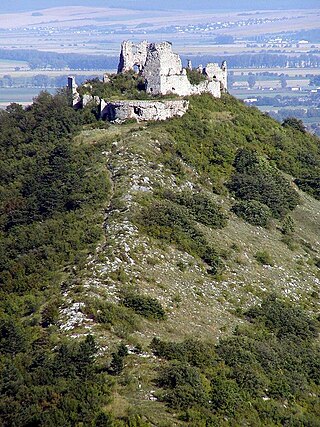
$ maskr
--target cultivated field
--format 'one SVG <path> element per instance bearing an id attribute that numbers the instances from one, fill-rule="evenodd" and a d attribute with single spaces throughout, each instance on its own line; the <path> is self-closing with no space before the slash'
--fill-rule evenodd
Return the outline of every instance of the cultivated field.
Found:
<path id="1" fill-rule="evenodd" d="M 44 89 L 38 88 L 0 88 L 0 108 L 5 108 L 9 104 L 14 102 L 21 104 L 25 106 L 30 104 L 35 97 Z M 53 94 L 55 90 L 50 88 L 51 89 L 45 89 Z"/>
<path id="2" fill-rule="evenodd" d="M 272 38 L 272 34 L 320 28 L 320 8 L 316 10 L 283 10 L 240 13 L 218 13 L 214 10 L 208 11 L 144 11 L 115 8 L 75 7 L 60 7 L 13 15 L 0 13 L 0 49 L 32 49 L 62 53 L 92 54 L 112 56 L 118 56 L 121 42 L 128 39 L 138 42 L 144 39 L 152 41 L 171 40 L 176 52 L 191 57 L 207 55 L 215 62 L 215 56 L 225 57 L 234 75 L 229 80 L 235 84 L 230 86 L 230 92 L 241 99 L 261 97 L 268 98 L 284 97 L 297 100 L 297 107 L 301 106 L 299 100 L 310 93 L 310 75 L 320 75 L 320 68 L 233 68 L 231 55 L 253 55 L 261 53 L 283 54 L 289 56 L 296 56 L 306 53 L 318 55 L 320 48 L 320 36 L 318 42 L 302 43 L 297 42 L 284 35 L 289 41 L 279 43 L 268 41 L 268 37 Z M 15 80 L 15 86 L 21 85 L 30 86 L 30 80 L 41 73 L 51 78 L 72 74 L 91 77 L 95 75 L 101 77 L 108 69 L 92 71 L 72 70 L 68 69 L 58 70 L 37 69 L 31 70 L 26 62 L 0 60 L 0 79 L 7 75 Z M 42 88 L 38 87 L 0 87 L 0 106 L 12 101 L 28 104 Z M 215 37 L 228 35 L 234 37 L 235 43 L 223 44 L 215 44 Z M 248 89 L 248 76 L 249 72 L 256 76 L 254 88 Z M 258 107 L 270 111 L 279 107 L 267 104 Z M 280 74 L 286 75 L 286 87 L 281 87 Z M 251 40 L 251 36 L 262 36 L 262 41 Z M 275 75 L 260 75 L 267 72 Z"/>
<path id="3" fill-rule="evenodd" d="M 214 45 L 213 41 L 216 35 L 230 35 L 243 38 L 270 33 L 283 32 L 285 28 L 294 31 L 319 27 L 320 15 L 320 10 L 313 10 L 265 11 L 246 13 L 217 13 L 213 10 L 204 12 L 188 11 L 144 11 L 107 8 L 79 7 L 65 7 L 42 10 L 37 13 L 23 13 L 12 15 L 0 14 L 0 48 L 17 48 L 45 50 L 59 52 L 69 52 L 113 55 L 118 53 L 120 42 L 125 39 L 140 40 L 147 38 L 153 41 L 169 40 L 173 42 L 179 53 L 192 54 L 230 54 L 242 52 L 247 53 L 252 52 L 252 47 L 248 47 L 246 42 L 233 45 Z M 308 46 L 301 45 L 297 48 L 283 47 L 282 52 L 304 52 L 308 50 Z M 264 48 L 268 51 L 275 50 L 271 46 Z"/>

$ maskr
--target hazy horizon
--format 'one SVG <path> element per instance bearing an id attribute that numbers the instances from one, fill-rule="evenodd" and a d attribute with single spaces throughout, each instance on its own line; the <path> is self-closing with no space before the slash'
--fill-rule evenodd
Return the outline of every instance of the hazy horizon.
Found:
<path id="1" fill-rule="evenodd" d="M 152 2 L 145 0 L 125 0 L 121 1 L 113 0 L 92 0 L 90 3 L 86 0 L 28 0 L 27 5 L 25 0 L 17 0 L 13 2 L 10 0 L 2 0 L 0 7 L 0 13 L 13 12 L 29 11 L 54 7 L 80 6 L 101 7 L 113 7 L 134 9 L 151 10 L 176 9 L 193 10 L 215 10 L 248 10 L 271 9 L 301 9 L 320 8 L 319 0 L 307 0 L 302 2 L 301 0 L 239 0 L 236 2 L 233 0 L 226 0 L 219 5 L 212 5 L 212 0 L 152 0 Z"/>

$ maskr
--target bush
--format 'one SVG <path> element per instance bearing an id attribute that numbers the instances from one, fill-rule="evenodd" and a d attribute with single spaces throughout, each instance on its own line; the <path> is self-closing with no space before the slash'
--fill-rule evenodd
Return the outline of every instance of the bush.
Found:
<path id="1" fill-rule="evenodd" d="M 166 199 L 186 207 L 191 216 L 197 221 L 205 225 L 215 228 L 221 228 L 225 227 L 227 223 L 227 219 L 226 215 L 222 212 L 221 208 L 209 197 L 203 192 L 195 193 L 191 191 L 175 192 L 168 190 L 163 192 L 162 196 Z"/>
<path id="2" fill-rule="evenodd" d="M 245 220 L 251 224 L 257 226 L 266 227 L 269 225 L 271 217 L 272 217 L 272 213 L 269 207 L 264 204 L 254 200 L 247 201 L 240 201 L 234 204 L 231 210 L 239 217 Z"/>
<path id="3" fill-rule="evenodd" d="M 284 235 L 291 235 L 293 234 L 295 230 L 295 226 L 293 218 L 289 215 L 287 215 L 282 222 L 281 231 Z"/>
<path id="4" fill-rule="evenodd" d="M 202 381 L 199 369 L 180 362 L 173 362 L 167 367 L 161 369 L 158 381 L 159 386 L 167 390 L 164 399 L 172 408 L 179 409 L 186 409 L 196 405 L 206 405 L 206 401 L 208 400 L 207 394 Z"/>
<path id="5" fill-rule="evenodd" d="M 282 126 L 286 128 L 291 128 L 295 130 L 299 131 L 303 133 L 306 133 L 306 129 L 303 123 L 303 121 L 294 117 L 288 117 L 283 121 Z"/>
<path id="6" fill-rule="evenodd" d="M 143 208 L 140 214 L 137 218 L 139 224 L 143 231 L 156 238 L 164 240 L 171 244 L 176 244 L 178 248 L 185 251 L 194 256 L 198 256 L 211 267 L 210 272 L 215 274 L 223 270 L 223 264 L 217 251 L 209 245 L 205 236 L 199 229 L 193 218 L 190 214 L 188 209 L 184 206 L 179 205 L 168 200 L 161 200 L 159 201 L 149 202 L 147 206 Z"/>
<path id="7" fill-rule="evenodd" d="M 320 178 L 318 177 L 304 177 L 300 179 L 297 179 L 294 181 L 297 186 L 302 190 L 307 192 L 317 199 L 320 200 Z"/>
<path id="8" fill-rule="evenodd" d="M 232 336 L 220 339 L 218 344 L 203 343 L 193 339 L 178 343 L 170 343 L 154 339 L 151 344 L 156 355 L 169 360 L 177 359 L 161 368 L 157 383 L 165 390 L 162 399 L 172 408 L 185 411 L 180 418 L 195 425 L 221 426 L 234 425 L 286 425 L 288 420 L 293 420 L 287 425 L 318 426 L 315 421 L 320 414 L 317 403 L 317 394 L 319 390 L 320 350 L 317 338 L 319 330 L 319 322 L 308 317 L 306 313 L 289 303 L 282 302 L 273 295 L 262 301 L 261 305 L 254 306 L 245 313 L 251 324 L 237 327 Z M 298 413 L 299 421 L 294 425 Z"/>
<path id="9" fill-rule="evenodd" d="M 209 367 L 214 363 L 215 359 L 214 347 L 210 344 L 196 339 L 188 339 L 180 343 L 162 341 L 158 338 L 154 338 L 150 345 L 153 350 L 155 355 L 159 357 L 165 358 L 168 360 L 177 360 L 181 362 L 188 362 L 190 365 L 203 368 L 204 366 Z"/>
<path id="10" fill-rule="evenodd" d="M 319 332 L 319 322 L 316 321 L 309 318 L 306 313 L 299 308 L 291 305 L 280 300 L 273 295 L 271 295 L 263 301 L 260 307 L 258 306 L 248 310 L 246 314 L 250 321 L 262 323 L 270 330 L 276 333 L 279 338 L 284 338 L 288 336 L 296 337 L 305 340 L 309 340 L 318 336 Z"/>
<path id="11" fill-rule="evenodd" d="M 192 85 L 197 85 L 206 80 L 207 80 L 206 76 L 202 74 L 196 70 L 193 70 L 187 69 L 187 75 L 189 80 Z"/>
<path id="12" fill-rule="evenodd" d="M 255 256 L 255 258 L 260 264 L 264 265 L 268 265 L 273 266 L 274 264 L 273 260 L 270 254 L 265 250 L 261 251 L 258 251 Z"/>
<path id="13" fill-rule="evenodd" d="M 216 99 L 209 95 L 203 95 L 190 97 L 190 107 L 188 111 L 183 117 L 160 123 L 154 124 L 159 131 L 163 129 L 169 133 L 174 145 L 174 150 L 177 156 L 181 158 L 196 170 L 203 182 L 207 184 L 211 182 L 213 191 L 220 193 L 225 191 L 224 183 L 229 181 L 233 171 L 232 166 L 237 150 L 241 147 L 249 151 L 254 149 L 259 157 L 270 159 L 278 169 L 300 179 L 304 177 L 316 178 L 320 177 L 320 162 L 319 139 L 307 133 L 299 132 L 292 133 L 267 115 L 262 113 L 258 109 L 248 107 L 242 102 L 227 94 L 223 94 L 221 99 Z"/>
<path id="14" fill-rule="evenodd" d="M 117 74 L 109 74 L 109 83 L 104 83 L 97 78 L 89 80 L 79 88 L 80 95 L 89 94 L 93 96 L 97 96 L 103 99 L 110 99 L 114 98 L 121 99 L 147 99 L 151 97 L 146 93 L 145 88 L 144 79 L 133 71 L 127 71 L 129 72 Z"/>
<path id="15" fill-rule="evenodd" d="M 243 149 L 238 151 L 234 164 L 236 171 L 232 176 L 228 184 L 228 188 L 234 193 L 237 198 L 247 201 L 254 200 L 269 207 L 274 217 L 281 218 L 285 216 L 288 212 L 296 207 L 300 200 L 298 195 L 289 182 L 283 177 L 279 171 L 263 158 L 259 158 L 253 151 Z"/>
<path id="16" fill-rule="evenodd" d="M 112 325 L 115 332 L 116 333 L 121 336 L 124 336 L 137 330 L 138 326 L 137 316 L 133 315 L 132 312 L 125 307 L 124 306 L 104 301 L 101 299 L 94 300 L 89 300 L 86 302 L 85 311 L 88 317 L 92 318 L 95 321 L 110 328 Z"/>
<path id="17" fill-rule="evenodd" d="M 128 351 L 125 345 L 121 343 L 118 348 L 116 352 L 112 353 L 112 359 L 108 371 L 110 375 L 120 375 L 122 372 L 124 368 L 124 362 L 125 358 L 128 354 Z"/>
<path id="18" fill-rule="evenodd" d="M 166 313 L 159 301 L 154 298 L 149 297 L 138 294 L 126 294 L 122 299 L 122 304 L 126 307 L 131 309 L 140 315 L 152 320 L 162 320 L 166 318 Z"/>

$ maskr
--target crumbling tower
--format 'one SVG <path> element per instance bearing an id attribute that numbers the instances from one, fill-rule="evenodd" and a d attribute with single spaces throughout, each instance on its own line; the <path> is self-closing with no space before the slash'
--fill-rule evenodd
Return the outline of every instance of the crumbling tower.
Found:
<path id="1" fill-rule="evenodd" d="M 180 56 L 172 51 L 172 46 L 171 42 L 151 43 L 144 41 L 136 45 L 129 41 L 122 42 L 118 72 L 119 73 L 125 72 L 136 69 L 145 80 L 146 90 L 148 94 L 158 95 L 175 94 L 179 96 L 186 96 L 194 94 L 210 93 L 215 97 L 220 97 L 222 91 L 227 91 L 227 71 L 226 62 L 223 63 L 221 68 L 218 64 L 210 63 L 203 69 L 197 70 L 207 78 L 197 85 L 192 85 L 188 78 L 186 69 L 182 67 Z M 192 71 L 192 65 L 190 60 L 187 67 Z"/>
<path id="2" fill-rule="evenodd" d="M 119 63 L 118 68 L 118 73 L 126 72 L 132 70 L 137 67 L 139 72 L 141 72 L 146 62 L 147 55 L 148 49 L 148 41 L 143 41 L 139 44 L 135 45 L 130 41 L 124 41 L 121 46 L 121 50 Z"/>
<path id="3" fill-rule="evenodd" d="M 75 78 L 74 76 L 68 76 L 68 83 L 67 85 L 69 92 L 72 96 L 72 104 L 74 107 L 78 105 L 81 101 L 81 98 L 77 90 L 78 86 L 76 83 Z"/>

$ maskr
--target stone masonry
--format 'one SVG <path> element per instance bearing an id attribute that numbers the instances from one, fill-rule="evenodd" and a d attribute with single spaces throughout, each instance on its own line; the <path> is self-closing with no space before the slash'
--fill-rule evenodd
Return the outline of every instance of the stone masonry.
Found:
<path id="1" fill-rule="evenodd" d="M 221 96 L 221 91 L 227 91 L 227 66 L 225 61 L 221 67 L 214 63 L 209 63 L 205 68 L 198 70 L 207 78 L 198 85 L 192 85 L 188 78 L 186 69 L 182 67 L 182 63 L 180 57 L 172 51 L 172 44 L 168 42 L 156 43 L 150 43 L 144 41 L 136 45 L 129 41 L 122 42 L 118 72 L 121 73 L 136 69 L 145 78 L 146 89 L 147 93 L 155 95 L 165 95 L 173 93 L 181 96 L 185 96 L 207 92 L 218 98 Z"/>
<path id="2" fill-rule="evenodd" d="M 101 103 L 101 119 L 113 122 L 121 122 L 130 119 L 134 119 L 138 121 L 153 121 L 151 120 L 159 121 L 168 119 L 176 116 L 179 117 L 183 116 L 187 112 L 189 105 L 189 101 L 183 100 L 144 101 L 140 100 L 126 101 L 120 101 L 106 102 L 102 100 Z"/>
<path id="3" fill-rule="evenodd" d="M 172 46 L 171 42 L 151 43 L 144 41 L 135 45 L 129 40 L 122 43 L 118 69 L 118 73 L 123 73 L 134 70 L 144 78 L 146 90 L 148 94 L 157 96 L 172 94 L 182 97 L 192 95 L 198 95 L 204 93 L 209 93 L 216 98 L 220 98 L 222 92 L 227 90 L 227 65 L 224 61 L 221 67 L 215 63 L 209 63 L 205 67 L 199 66 L 196 71 L 205 77 L 199 84 L 193 85 L 189 80 L 186 68 L 183 68 L 180 56 L 172 51 Z M 68 86 L 73 99 L 73 107 L 78 108 L 84 108 L 87 104 L 100 105 L 100 116 L 104 120 L 120 123 L 128 119 L 134 119 L 138 121 L 165 120 L 176 116 L 181 117 L 186 113 L 189 107 L 189 101 L 181 99 L 173 100 L 126 100 L 108 101 L 86 93 L 80 98 L 74 77 L 70 76 L 68 80 Z M 106 73 L 103 78 L 103 83 L 107 84 L 111 81 Z M 192 70 L 192 64 L 189 60 L 187 69 Z M 90 90 L 90 84 L 86 85 Z"/>
<path id="4" fill-rule="evenodd" d="M 74 107 L 78 106 L 81 102 L 81 98 L 77 90 L 78 86 L 76 83 L 75 78 L 74 76 L 68 76 L 68 87 L 69 91 L 72 96 L 72 103 L 73 107 Z"/>

